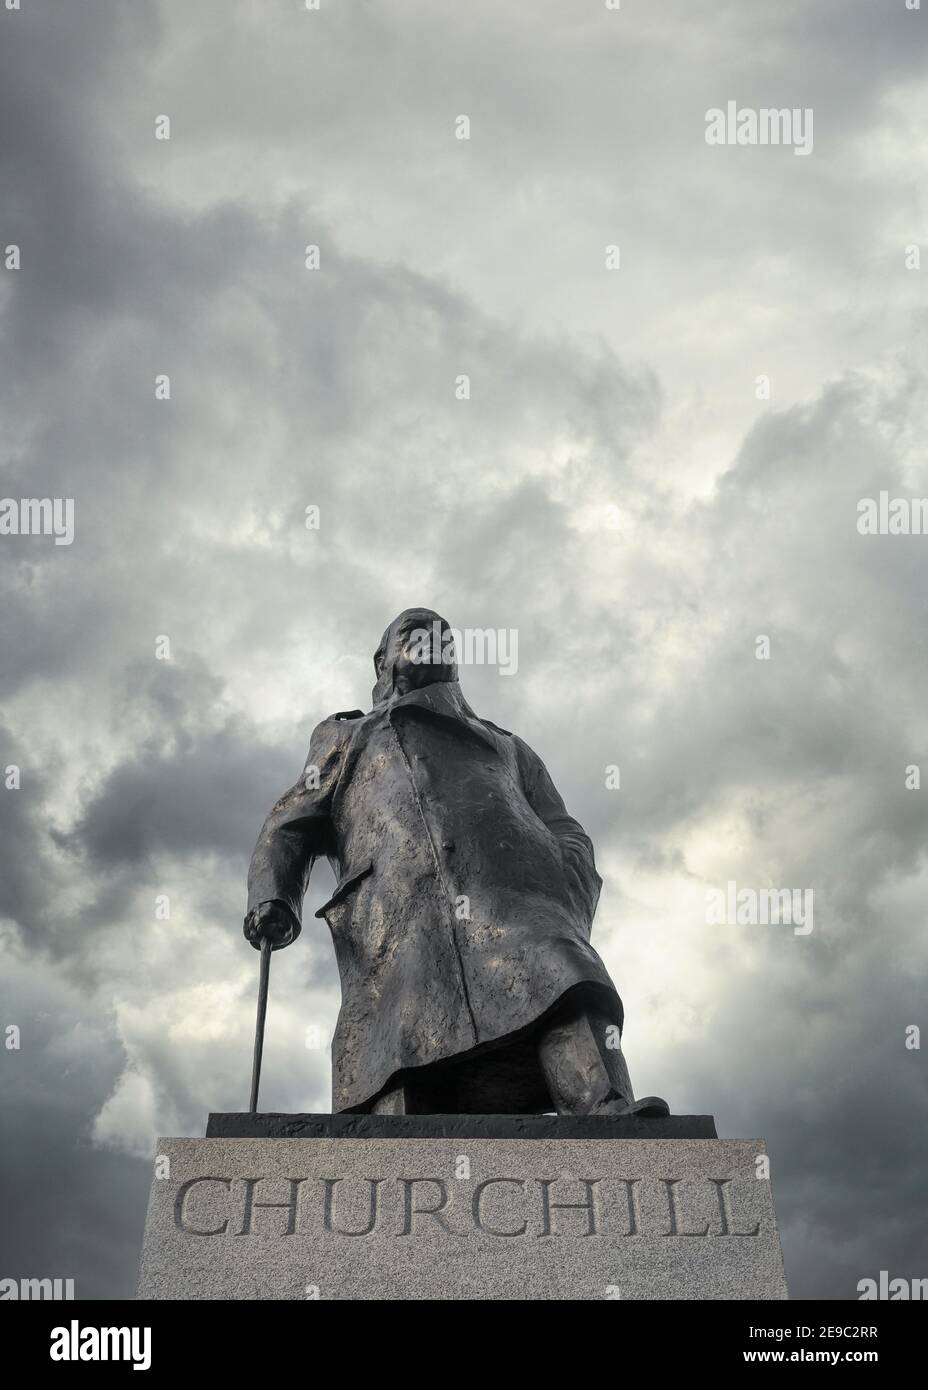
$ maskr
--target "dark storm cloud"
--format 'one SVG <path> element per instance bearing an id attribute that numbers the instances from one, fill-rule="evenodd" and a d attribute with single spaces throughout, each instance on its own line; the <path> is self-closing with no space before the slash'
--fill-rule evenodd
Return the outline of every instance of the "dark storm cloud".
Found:
<path id="1" fill-rule="evenodd" d="M 926 414 L 921 368 L 868 349 L 883 319 L 899 341 L 917 340 L 918 286 L 875 275 L 899 242 L 899 169 L 916 156 L 892 122 L 920 60 L 910 19 L 897 4 L 668 4 L 579 17 L 562 6 L 340 6 L 309 16 L 292 5 L 29 3 L 16 16 L 0 11 L 3 243 L 22 243 L 23 271 L 1 276 L 0 399 L 7 433 L 0 493 L 75 496 L 78 532 L 71 548 L 21 536 L 0 542 L 3 762 L 23 765 L 23 789 L 2 794 L 5 1017 L 24 1021 L 2 1180 L 21 1210 L 5 1234 L 4 1273 L 78 1275 L 80 1291 L 132 1293 L 152 1135 L 201 1132 L 206 1111 L 241 1106 L 253 1014 L 254 956 L 239 938 L 247 857 L 266 809 L 297 776 L 318 718 L 369 702 L 372 651 L 388 618 L 410 604 L 431 603 L 457 626 L 517 628 L 519 674 L 466 667 L 461 681 L 477 711 L 524 736 L 539 752 L 594 841 L 606 882 L 596 938 L 626 997 L 632 1078 L 682 1111 L 715 1110 L 721 1134 L 767 1135 L 792 1292 L 844 1298 L 870 1273 L 924 1274 L 921 1233 L 898 1214 L 919 1207 L 924 1070 L 902 1038 L 922 1006 L 924 804 L 901 774 L 926 754 L 924 562 L 918 539 L 856 535 L 857 497 L 928 490 L 916 447 Z M 333 1024 L 338 991 L 329 940 L 311 914 L 329 888 L 324 867 L 313 879 L 302 940 L 279 961 L 269 1022 L 266 1103 L 283 1111 L 327 1106 L 327 1060 L 304 1043 L 307 1024 Z M 705 149 L 703 110 L 728 99 L 816 106 L 816 154 L 807 161 Z M 808 939 L 704 924 L 703 888 L 727 880 L 815 885 L 816 929 Z M 823 344 L 799 392 L 747 417 L 725 392 L 769 365 L 784 378 L 807 337 Z M 602 245 L 618 235 L 629 250 L 622 280 L 603 286 Z M 462 149 L 449 133 L 456 111 L 473 109 L 476 139 Z M 173 141 L 153 141 L 154 114 L 173 112 Z M 154 376 L 171 373 L 171 403 L 154 401 Z M 757 633 L 772 636 L 772 662 L 753 659 Z M 712 461 L 710 486 L 689 457 L 698 445 Z M 154 920 L 154 896 L 170 894 L 172 921 Z M 322 271 L 303 269 L 306 244 L 320 244 Z M 609 763 L 622 766 L 621 795 L 603 784 Z M 645 330 L 655 347 L 642 362 L 631 346 Z M 323 509 L 317 534 L 302 524 L 309 503 Z M 154 659 L 160 634 L 171 638 L 172 661 Z M 459 374 L 471 376 L 471 400 L 454 397 Z"/>
<path id="2" fill-rule="evenodd" d="M 0 919 L 20 923 L 30 923 L 47 912 L 47 876 L 50 870 L 48 848 L 44 835 L 43 815 L 48 789 L 44 770 L 31 764 L 6 728 L 0 726 L 0 784 L 4 792 L 0 799 L 0 840 L 3 846 L 3 872 L 0 878 Z M 10 784 L 17 779 L 19 786 Z"/>
<path id="3" fill-rule="evenodd" d="M 288 760 L 285 750 L 264 744 L 254 728 L 233 718 L 216 730 L 198 729 L 189 716 L 202 704 L 200 683 L 192 680 L 185 689 L 191 703 L 178 713 L 168 699 L 159 731 L 140 740 L 130 760 L 117 765 L 87 797 L 74 828 L 60 840 L 64 846 L 86 852 L 97 867 L 150 865 L 159 855 L 192 856 L 212 852 L 240 860 L 248 854 L 267 806 L 293 777 L 292 758 Z M 149 678 L 152 684 L 171 683 L 176 673 L 170 669 Z M 130 719 L 134 712 L 131 704 L 126 708 Z"/>
<path id="4" fill-rule="evenodd" d="M 76 1298 L 133 1297 L 132 1269 L 140 1242 L 151 1164 L 93 1146 L 91 1116 L 104 1103 L 124 1063 L 124 1053 L 115 1030 L 102 1025 L 97 1003 L 83 1000 L 64 983 L 36 970 L 35 962 L 5 959 L 2 995 L 3 1021 L 19 1023 L 22 1034 L 20 1051 L 5 1052 L 3 1172 L 3 1252 L 0 1258 L 5 1277 L 74 1278 Z"/>

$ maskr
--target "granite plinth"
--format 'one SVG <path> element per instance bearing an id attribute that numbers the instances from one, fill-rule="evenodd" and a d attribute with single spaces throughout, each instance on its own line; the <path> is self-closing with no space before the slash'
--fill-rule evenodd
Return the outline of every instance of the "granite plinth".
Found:
<path id="1" fill-rule="evenodd" d="M 518 1138 L 460 1134 L 426 1137 L 318 1137 L 162 1139 L 146 1225 L 138 1296 L 148 1299 L 487 1299 L 783 1299 L 787 1294 L 769 1179 L 757 1176 L 763 1140 L 556 1137 L 557 1125 L 547 1137 Z M 347 1119 L 433 1120 L 437 1117 L 353 1117 Z"/>

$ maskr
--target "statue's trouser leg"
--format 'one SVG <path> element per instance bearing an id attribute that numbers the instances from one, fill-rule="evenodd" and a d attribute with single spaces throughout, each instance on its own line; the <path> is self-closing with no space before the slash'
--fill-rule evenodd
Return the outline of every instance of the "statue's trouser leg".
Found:
<path id="1" fill-rule="evenodd" d="M 634 1099 L 629 1073 L 620 1045 L 620 1030 L 615 1022 L 594 1007 L 586 1006 L 552 1023 L 543 1030 L 539 1039 L 539 1060 L 554 1109 L 560 1114 L 608 1113 L 620 1109 Z"/>
<path id="2" fill-rule="evenodd" d="M 390 1090 L 381 1094 L 373 1104 L 371 1113 L 385 1115 L 403 1115 L 407 1113 L 406 1106 L 406 1091 L 402 1084 Z"/>
<path id="3" fill-rule="evenodd" d="M 420 1075 L 401 1074 L 397 1084 L 382 1092 L 372 1104 L 371 1113 L 386 1115 L 398 1115 L 444 1113 L 454 1113 L 453 1083 L 446 1074 L 425 1068 Z"/>

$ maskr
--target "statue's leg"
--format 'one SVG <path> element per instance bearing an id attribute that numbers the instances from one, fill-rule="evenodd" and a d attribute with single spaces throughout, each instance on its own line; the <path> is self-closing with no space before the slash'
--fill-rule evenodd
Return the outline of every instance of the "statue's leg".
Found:
<path id="1" fill-rule="evenodd" d="M 403 1115 L 407 1114 L 406 1103 L 406 1088 L 401 1084 L 380 1094 L 374 1102 L 370 1113 L 382 1115 Z"/>
<path id="2" fill-rule="evenodd" d="M 622 1110 L 633 1103 L 633 1092 L 625 1058 L 620 1046 L 619 1025 L 595 1007 L 581 1006 L 574 1011 L 550 1023 L 543 1031 L 539 1040 L 539 1061 L 554 1107 L 559 1114 L 609 1113 Z"/>
<path id="3" fill-rule="evenodd" d="M 453 1078 L 447 1070 L 426 1067 L 411 1073 L 399 1073 L 374 1101 L 371 1107 L 371 1113 L 385 1115 L 401 1115 L 443 1113 L 454 1113 L 456 1108 L 453 1096 Z"/>

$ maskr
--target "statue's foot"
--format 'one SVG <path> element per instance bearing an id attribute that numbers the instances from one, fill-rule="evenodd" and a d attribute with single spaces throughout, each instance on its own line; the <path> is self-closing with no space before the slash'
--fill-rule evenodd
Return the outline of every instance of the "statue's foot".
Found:
<path id="1" fill-rule="evenodd" d="M 594 1113 L 620 1117 L 661 1118 L 670 1115 L 669 1105 L 660 1097 L 650 1096 L 629 1102 L 623 1100 L 610 1102 L 597 1109 Z"/>

